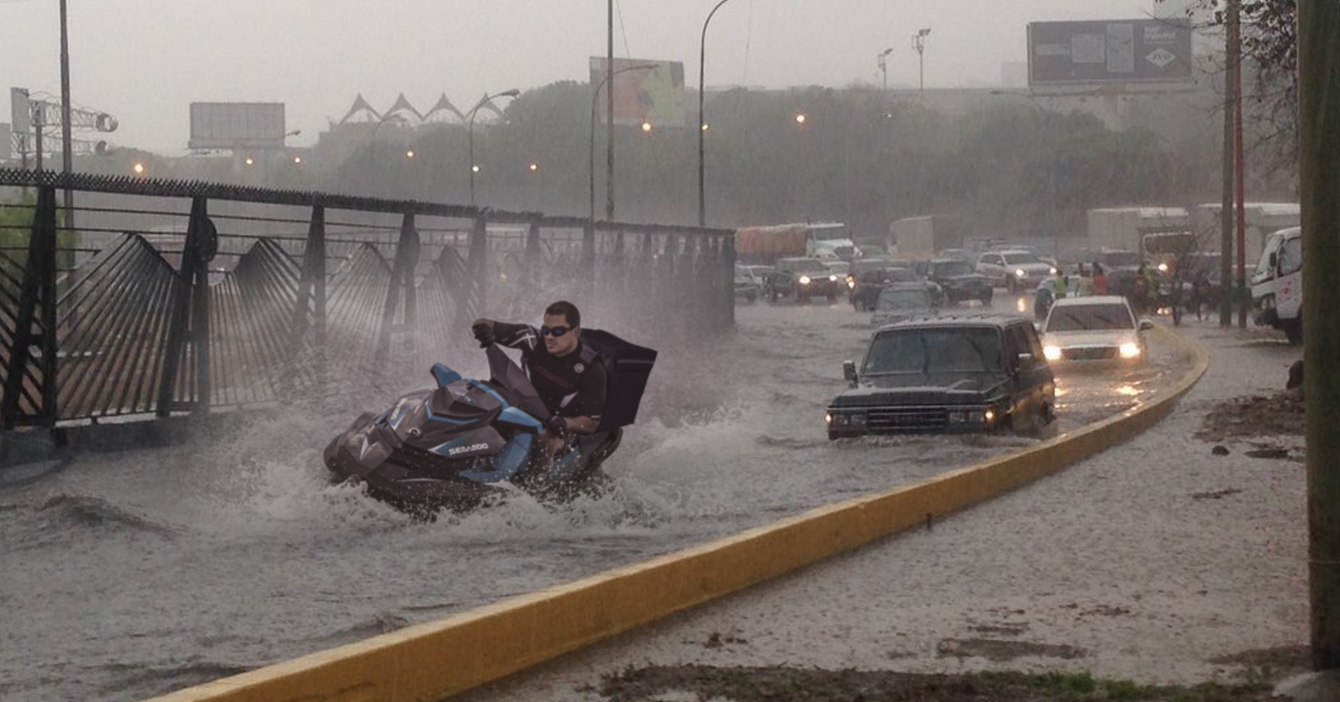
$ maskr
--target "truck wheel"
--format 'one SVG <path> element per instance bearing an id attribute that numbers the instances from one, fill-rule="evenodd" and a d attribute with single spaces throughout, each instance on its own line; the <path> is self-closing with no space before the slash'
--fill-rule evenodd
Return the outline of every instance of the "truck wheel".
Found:
<path id="1" fill-rule="evenodd" d="M 1281 328 L 1284 332 L 1289 344 L 1295 346 L 1301 344 L 1303 340 L 1303 333 L 1301 311 L 1300 309 L 1300 317 L 1289 320 L 1283 320 L 1281 323 Z"/>

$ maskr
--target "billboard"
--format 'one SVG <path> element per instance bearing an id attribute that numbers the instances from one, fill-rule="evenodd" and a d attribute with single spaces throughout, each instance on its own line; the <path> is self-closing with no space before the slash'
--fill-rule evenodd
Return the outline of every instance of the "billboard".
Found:
<path id="1" fill-rule="evenodd" d="M 1127 83 L 1189 83 L 1192 79 L 1191 25 L 1186 19 L 1144 19 L 1138 20 L 1035 22 L 1027 26 L 1029 87 L 1084 84 Z"/>
<path id="2" fill-rule="evenodd" d="M 687 125 L 686 99 L 684 89 L 684 72 L 682 62 L 654 60 L 615 59 L 613 67 L 614 122 L 620 125 L 640 125 L 645 122 L 657 127 L 682 127 Z M 601 86 L 601 93 L 596 97 L 598 118 L 603 125 L 606 118 L 605 101 L 606 58 L 602 57 L 590 57 L 591 86 Z"/>
<path id="3" fill-rule="evenodd" d="M 198 102 L 190 104 L 190 149 L 282 149 L 286 132 L 285 119 L 285 105 L 281 103 L 211 103 Z"/>

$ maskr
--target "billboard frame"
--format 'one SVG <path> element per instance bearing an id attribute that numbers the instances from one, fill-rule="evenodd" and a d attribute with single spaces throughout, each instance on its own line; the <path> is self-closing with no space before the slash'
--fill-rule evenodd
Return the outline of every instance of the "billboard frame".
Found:
<path id="1" fill-rule="evenodd" d="M 1172 18 L 1059 21 L 1030 22 L 1026 27 L 1027 65 L 1028 88 L 1032 91 L 1042 92 L 1078 86 L 1106 86 L 1134 91 L 1174 90 L 1187 87 L 1195 83 L 1194 52 L 1192 41 L 1193 27 L 1188 20 Z M 1118 64 L 1128 70 L 1113 70 L 1114 62 Z M 1088 68 L 1076 75 L 1077 66 Z M 1120 50 L 1126 42 L 1130 44 L 1127 51 Z M 1068 69 L 1069 75 L 1057 75 Z M 1077 53 L 1084 60 L 1076 60 Z"/>
<path id="2" fill-rule="evenodd" d="M 615 102 L 614 124 L 620 126 L 639 126 L 647 122 L 654 128 L 677 128 L 690 126 L 683 61 L 615 58 L 614 63 L 615 76 L 613 81 Z M 591 56 L 589 60 L 590 85 L 602 87 L 594 99 L 602 104 L 607 86 L 601 85 L 606 76 L 606 56 Z M 606 116 L 603 110 L 596 115 L 600 124 L 605 124 Z M 655 66 L 649 70 L 626 70 L 639 66 Z"/>

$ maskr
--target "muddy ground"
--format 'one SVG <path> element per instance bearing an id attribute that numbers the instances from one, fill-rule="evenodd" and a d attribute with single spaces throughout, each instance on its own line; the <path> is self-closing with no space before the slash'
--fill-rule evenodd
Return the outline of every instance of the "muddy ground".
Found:
<path id="1" fill-rule="evenodd" d="M 978 672 L 958 674 L 924 674 L 889 671 L 829 670 L 773 667 L 655 666 L 629 669 L 604 677 L 598 687 L 587 690 L 613 702 L 879 702 L 883 701 L 952 702 L 1069 702 L 1096 700 L 1215 702 L 1249 702 L 1272 700 L 1272 686 L 1282 678 L 1305 669 L 1307 650 L 1302 646 L 1236 653 L 1229 662 L 1250 665 L 1242 679 L 1210 682 L 1192 686 L 1147 686 L 1124 680 L 1097 679 L 1085 672 L 1067 673 Z M 997 649 L 984 640 L 973 645 L 977 648 Z M 1027 650 L 1017 650 L 1014 655 L 1031 655 Z M 957 642 L 949 648 L 961 648 L 965 642 Z"/>
<path id="2" fill-rule="evenodd" d="M 1303 436 L 1304 430 L 1304 406 L 1301 394 L 1289 390 L 1272 395 L 1253 395 L 1229 399 L 1218 403 L 1206 414 L 1197 438 L 1211 442 L 1218 442 L 1236 439 L 1254 439 Z"/>

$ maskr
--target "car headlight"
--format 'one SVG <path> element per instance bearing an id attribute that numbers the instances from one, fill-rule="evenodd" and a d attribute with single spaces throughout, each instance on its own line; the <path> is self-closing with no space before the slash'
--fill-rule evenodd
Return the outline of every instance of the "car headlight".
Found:
<path id="1" fill-rule="evenodd" d="M 847 284 L 849 288 L 853 289 L 856 285 L 855 281 L 851 280 L 847 280 Z"/>
<path id="2" fill-rule="evenodd" d="M 995 421 L 996 415 L 995 410 L 991 408 L 987 408 L 982 413 L 982 417 L 983 423 L 990 425 Z"/>
<path id="3" fill-rule="evenodd" d="M 1122 359 L 1131 359 L 1139 357 L 1141 354 L 1141 350 L 1138 344 L 1131 342 L 1127 342 L 1120 345 L 1119 352 Z"/>
<path id="4" fill-rule="evenodd" d="M 1026 272 L 1022 269 L 1016 269 L 1015 274 L 1017 277 L 1022 278 L 1026 277 Z"/>
<path id="5" fill-rule="evenodd" d="M 808 276 L 801 276 L 798 281 L 802 285 L 807 285 L 811 283 L 811 278 Z"/>
<path id="6" fill-rule="evenodd" d="M 1164 273 L 1168 272 L 1169 268 L 1168 263 L 1160 263 L 1157 267 L 1159 271 Z"/>
<path id="7" fill-rule="evenodd" d="M 829 278 L 830 282 L 836 282 L 838 279 L 836 275 L 830 275 Z"/>
<path id="8" fill-rule="evenodd" d="M 1050 267 L 1052 268 L 1049 268 L 1049 274 L 1054 276 L 1058 274 L 1058 269 L 1054 267 Z"/>
<path id="9" fill-rule="evenodd" d="M 1044 347 L 1044 356 L 1047 361 L 1059 361 L 1062 357 L 1062 352 L 1059 347 L 1049 345 Z"/>
<path id="10" fill-rule="evenodd" d="M 831 412 L 825 412 L 825 424 L 831 426 L 835 423 L 835 415 Z"/>

